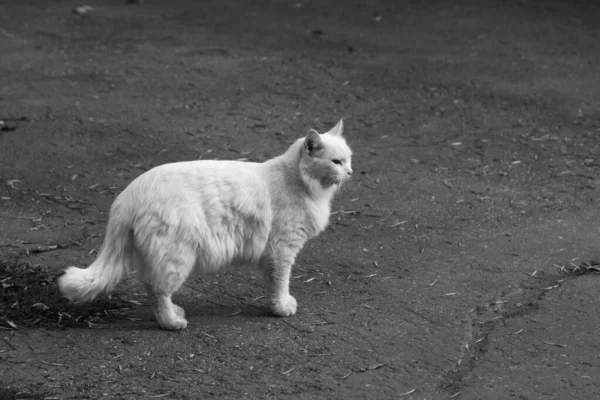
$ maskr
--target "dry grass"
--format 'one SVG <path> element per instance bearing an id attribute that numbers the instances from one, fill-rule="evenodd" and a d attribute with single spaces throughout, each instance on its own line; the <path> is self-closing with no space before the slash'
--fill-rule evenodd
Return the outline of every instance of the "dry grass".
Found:
<path id="1" fill-rule="evenodd" d="M 596 274 L 600 273 L 600 262 L 595 260 L 589 261 L 581 261 L 577 264 L 573 261 L 577 260 L 569 260 L 566 264 L 562 265 L 555 265 L 561 274 L 576 276 L 587 274 Z"/>
<path id="2" fill-rule="evenodd" d="M 102 324 L 126 317 L 125 311 L 131 308 L 131 304 L 119 299 L 98 299 L 88 304 L 78 305 L 70 302 L 62 296 L 58 289 L 56 281 L 61 272 L 52 271 L 13 259 L 5 261 L 0 260 L 0 329 L 11 329 L 44 327 L 49 328 L 82 327 L 96 327 Z"/>

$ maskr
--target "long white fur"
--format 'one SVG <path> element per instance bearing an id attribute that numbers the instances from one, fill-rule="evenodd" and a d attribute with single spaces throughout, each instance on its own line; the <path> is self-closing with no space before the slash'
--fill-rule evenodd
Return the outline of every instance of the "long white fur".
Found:
<path id="1" fill-rule="evenodd" d="M 271 310 L 275 315 L 288 316 L 296 313 L 296 300 L 289 293 L 289 277 L 296 256 L 307 240 L 325 230 L 330 214 L 330 203 L 339 186 L 351 175 L 351 151 L 342 136 L 343 124 L 341 120 L 333 129 L 322 135 L 310 131 L 306 138 L 298 139 L 284 154 L 263 163 L 228 161 L 195 161 L 172 163 L 154 168 L 135 179 L 115 200 L 111 208 L 104 242 L 98 257 L 86 270 L 70 266 L 58 282 L 64 297 L 77 301 L 89 301 L 102 293 L 110 293 L 129 271 L 136 270 L 138 278 L 146 284 L 156 318 L 162 327 L 168 329 L 184 329 L 187 325 L 183 309 L 172 303 L 171 298 L 192 271 L 213 272 L 229 265 L 258 265 L 264 270 Z"/>

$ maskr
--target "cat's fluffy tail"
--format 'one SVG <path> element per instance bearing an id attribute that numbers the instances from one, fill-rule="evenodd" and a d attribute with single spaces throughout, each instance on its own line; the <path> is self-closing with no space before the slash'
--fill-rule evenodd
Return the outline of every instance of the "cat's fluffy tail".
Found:
<path id="1" fill-rule="evenodd" d="M 97 259 L 86 269 L 74 267 L 69 267 L 65 270 L 65 274 L 59 279 L 58 284 L 63 295 L 72 301 L 85 302 L 92 300 L 102 293 L 110 293 L 122 279 L 129 269 L 128 263 L 131 259 L 132 243 L 132 231 L 131 226 L 124 214 L 113 207 L 107 226 L 105 239 Z"/>

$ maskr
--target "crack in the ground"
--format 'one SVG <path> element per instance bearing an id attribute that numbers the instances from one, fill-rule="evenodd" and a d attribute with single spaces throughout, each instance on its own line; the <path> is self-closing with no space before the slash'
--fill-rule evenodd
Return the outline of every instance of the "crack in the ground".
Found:
<path id="1" fill-rule="evenodd" d="M 501 324 L 506 324 L 507 320 L 524 316 L 536 311 L 548 291 L 559 286 L 565 280 L 560 275 L 538 274 L 520 283 L 518 288 L 500 294 L 497 299 L 485 305 L 476 307 L 470 311 L 466 317 L 467 331 L 466 343 L 461 346 L 460 358 L 452 368 L 445 373 L 439 386 L 442 391 L 451 394 L 459 393 L 464 386 L 469 375 L 476 367 L 488 350 L 488 336 Z"/>

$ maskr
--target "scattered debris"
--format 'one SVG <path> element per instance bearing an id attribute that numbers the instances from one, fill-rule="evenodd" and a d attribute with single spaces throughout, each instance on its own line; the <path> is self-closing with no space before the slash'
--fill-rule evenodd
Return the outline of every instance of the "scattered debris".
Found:
<path id="1" fill-rule="evenodd" d="M 127 319 L 126 311 L 132 307 L 124 300 L 113 296 L 113 300 L 98 299 L 88 304 L 80 305 L 70 302 L 59 292 L 56 281 L 61 272 L 48 270 L 42 267 L 14 260 L 0 261 L 0 281 L 2 285 L 0 289 L 0 328 L 14 329 L 43 327 L 61 329 L 67 327 L 97 327 L 105 323 L 120 319 Z"/>
<path id="2" fill-rule="evenodd" d="M 447 187 L 452 189 L 453 187 L 453 185 L 451 183 L 450 184 L 448 179 L 441 180 L 441 182 Z"/>
<path id="3" fill-rule="evenodd" d="M 390 228 L 393 228 L 397 226 L 405 224 L 408 221 L 401 221 L 397 222 L 391 225 Z"/>
<path id="4" fill-rule="evenodd" d="M 18 189 L 15 185 L 16 183 L 20 183 L 21 181 L 17 179 L 10 179 L 12 180 L 7 180 L 6 183 L 10 188 L 14 190 L 18 190 Z"/>
<path id="5" fill-rule="evenodd" d="M 387 365 L 384 363 L 379 363 L 377 364 L 372 365 L 367 368 L 369 370 L 373 370 L 378 369 Z"/>
<path id="6" fill-rule="evenodd" d="M 286 375 L 290 373 L 294 370 L 296 369 L 296 367 L 292 367 L 292 368 L 283 372 L 281 372 L 282 375 Z"/>
<path id="7" fill-rule="evenodd" d="M 10 132 L 14 131 L 19 127 L 19 123 L 22 122 L 26 122 L 30 120 L 28 117 L 22 116 L 24 117 L 14 118 L 4 118 L 0 117 L 0 133 L 3 132 Z M 0 32 L 6 33 L 7 32 L 1 29 L 0 28 Z"/>
<path id="8" fill-rule="evenodd" d="M 342 210 L 337 210 L 339 211 L 332 212 L 331 215 L 342 214 L 357 215 L 361 214 L 361 212 L 356 210 L 350 210 L 346 211 Z"/>
<path id="9" fill-rule="evenodd" d="M 387 365 L 388 364 L 382 363 L 377 363 L 360 369 L 360 372 L 364 372 L 372 370 L 376 370 L 383 367 Z"/>
<path id="10" fill-rule="evenodd" d="M 556 268 L 560 270 L 558 271 L 563 274 L 568 275 L 578 276 L 591 273 L 600 273 L 600 261 L 592 260 L 587 262 L 583 261 L 578 265 L 572 262 L 573 261 L 568 261 L 567 264 L 561 266 L 555 265 Z"/>
<path id="11" fill-rule="evenodd" d="M 80 15 L 85 15 L 91 12 L 96 10 L 93 7 L 86 5 L 83 6 L 76 7 L 71 11 L 75 14 Z"/>
<path id="12" fill-rule="evenodd" d="M 40 362 L 47 365 L 63 367 L 69 367 L 68 365 L 57 363 L 52 362 L 48 362 L 41 360 L 40 361 Z"/>
<path id="13" fill-rule="evenodd" d="M 542 341 L 542 342 L 551 346 L 552 346 L 563 348 L 567 346 L 562 344 L 546 341 Z"/>
<path id="14" fill-rule="evenodd" d="M 206 336 L 215 340 L 217 340 L 215 337 L 207 333 L 202 331 L 201 333 Z"/>
<path id="15" fill-rule="evenodd" d="M 3 29 L 0 29 L 0 33 L 5 36 L 13 40 L 25 43 L 27 43 L 27 40 L 20 38 L 15 35 L 10 33 Z M 0 125 L 3 125 L 3 122 L 5 121 L 0 120 Z M 4 130 L 0 128 L 0 132 Z"/>
<path id="16" fill-rule="evenodd" d="M 543 288 L 543 290 L 551 290 L 556 288 L 560 286 L 558 285 L 554 285 L 550 286 Z"/>

